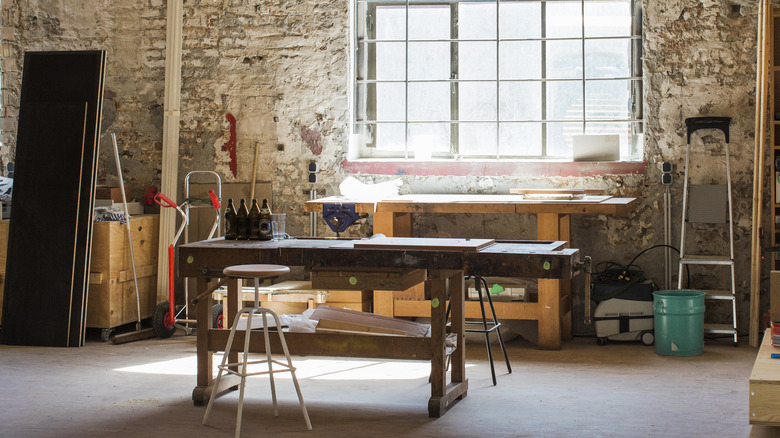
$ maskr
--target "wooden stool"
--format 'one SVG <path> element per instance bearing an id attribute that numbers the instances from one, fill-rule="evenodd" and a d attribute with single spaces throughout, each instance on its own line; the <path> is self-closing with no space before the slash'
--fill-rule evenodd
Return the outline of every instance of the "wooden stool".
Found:
<path id="1" fill-rule="evenodd" d="M 218 374 L 214 383 L 202 424 L 207 422 L 223 372 L 240 376 L 238 410 L 237 415 L 235 436 L 239 437 L 242 417 L 244 389 L 247 376 L 269 374 L 273 402 L 274 416 L 278 416 L 278 410 L 275 389 L 274 373 L 283 372 L 290 372 L 298 397 L 307 428 L 311 431 L 312 427 L 296 376 L 289 352 L 278 317 L 274 311 L 259 306 L 259 286 L 262 279 L 271 279 L 290 272 L 287 266 L 263 264 L 229 266 L 222 271 L 229 279 L 254 279 L 254 306 L 242 308 L 236 316 L 231 328 Z M 262 328 L 265 340 L 266 360 L 248 361 L 249 349 L 253 315 L 261 314 L 263 322 Z M 286 364 L 272 359 L 268 327 L 268 315 L 272 316 L 286 359 Z M 245 330 L 244 348 L 242 361 L 234 363 L 228 363 L 228 358 L 231 351 L 236 330 Z M 268 364 L 268 370 L 253 372 L 248 372 L 247 365 Z M 240 327 L 243 314 L 247 314 L 247 321 L 245 327 Z M 272 368 L 274 364 L 282 367 L 277 369 Z"/>

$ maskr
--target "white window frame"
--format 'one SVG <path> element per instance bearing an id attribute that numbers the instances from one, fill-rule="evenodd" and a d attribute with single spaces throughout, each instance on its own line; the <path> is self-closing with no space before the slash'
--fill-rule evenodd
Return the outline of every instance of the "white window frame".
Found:
<path id="1" fill-rule="evenodd" d="M 642 161 L 643 106 L 642 85 L 642 15 L 641 0 L 632 0 L 631 37 L 585 37 L 584 22 L 581 36 L 576 38 L 545 38 L 543 33 L 541 38 L 514 40 L 500 38 L 498 34 L 494 40 L 497 46 L 503 41 L 540 41 L 543 47 L 550 41 L 578 40 L 583 46 L 582 56 L 583 74 L 577 80 L 582 82 L 582 100 L 586 102 L 586 84 L 601 80 L 630 80 L 631 102 L 628 119 L 613 119 L 591 118 L 586 116 L 587 103 L 582 106 L 582 118 L 574 121 L 582 124 L 582 133 L 587 133 L 586 126 L 590 123 L 626 122 L 630 124 L 629 144 L 621 144 L 621 161 Z M 391 82 L 370 79 L 372 65 L 370 47 L 379 40 L 369 38 L 372 34 L 370 16 L 366 19 L 366 13 L 379 5 L 389 5 L 406 8 L 405 16 L 407 21 L 409 8 L 427 5 L 450 5 L 453 12 L 457 10 L 456 3 L 472 3 L 485 2 L 498 3 L 525 1 L 540 2 L 543 6 L 548 3 L 571 0 L 399 0 L 351 0 L 350 8 L 351 34 L 351 115 L 350 158 L 384 158 L 409 159 L 422 154 L 413 150 L 408 137 L 408 126 L 416 122 L 408 120 L 408 107 L 406 120 L 394 122 L 404 124 L 406 135 L 405 149 L 401 151 L 387 151 L 376 149 L 376 139 L 373 133 L 373 125 L 383 120 L 376 120 L 376 102 L 367 91 L 372 83 Z M 475 122 L 457 119 L 457 93 L 459 80 L 454 73 L 451 78 L 439 82 L 448 82 L 455 97 L 451 99 L 452 118 L 440 122 L 451 124 L 450 152 L 434 152 L 433 159 L 474 159 L 497 160 L 529 159 L 559 161 L 567 158 L 546 153 L 545 124 L 551 122 L 571 122 L 571 120 L 557 120 L 547 119 L 543 107 L 541 120 L 502 120 L 498 114 L 492 123 L 541 123 L 543 137 L 540 155 L 518 156 L 499 155 L 498 134 L 491 145 L 491 140 L 486 139 L 486 154 L 465 156 L 459 154 L 457 140 L 457 124 Z M 585 45 L 587 41 L 610 39 L 630 39 L 632 58 L 629 62 L 630 77 L 611 77 L 585 78 Z M 456 52 L 458 43 L 472 40 L 459 40 L 451 35 L 451 39 L 425 41 L 450 42 L 451 52 Z M 542 77 L 536 80 L 542 84 L 542 96 L 545 96 L 545 85 L 557 79 Z M 499 84 L 513 81 L 501 79 L 497 71 L 496 80 L 485 80 L 481 82 L 495 82 L 497 89 Z M 593 0 L 578 0 L 583 12 L 586 3 Z M 396 41 L 408 44 L 412 40 L 408 38 Z M 402 80 L 407 91 L 410 80 Z M 542 12 L 542 28 L 546 21 Z M 457 20 L 456 14 L 450 20 Z"/>

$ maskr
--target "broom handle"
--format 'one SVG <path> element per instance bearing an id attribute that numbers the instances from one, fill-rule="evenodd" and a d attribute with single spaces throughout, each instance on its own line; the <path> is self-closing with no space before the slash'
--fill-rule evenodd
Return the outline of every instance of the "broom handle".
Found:
<path id="1" fill-rule="evenodd" d="M 131 259 L 136 296 L 137 306 L 137 329 L 140 329 L 141 319 L 140 291 L 138 287 L 136 268 L 134 257 L 130 220 L 131 219 L 127 204 L 125 191 L 117 143 L 116 139 L 116 135 L 112 133 L 112 141 L 115 154 L 115 158 L 118 175 L 120 182 L 120 186 L 124 211 L 126 219 L 126 226 Z"/>

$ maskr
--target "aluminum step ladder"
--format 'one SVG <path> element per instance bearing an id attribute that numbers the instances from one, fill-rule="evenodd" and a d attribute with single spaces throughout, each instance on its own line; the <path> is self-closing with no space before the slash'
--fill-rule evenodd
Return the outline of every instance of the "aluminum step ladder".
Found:
<path id="1" fill-rule="evenodd" d="M 732 335 L 735 347 L 738 343 L 735 283 L 734 249 L 731 183 L 729 161 L 729 135 L 730 117 L 694 117 L 685 119 L 687 131 L 687 142 L 685 159 L 680 254 L 678 280 L 678 288 L 682 290 L 684 268 L 699 265 L 720 266 L 730 269 L 730 290 L 702 290 L 706 295 L 704 300 L 717 300 L 731 302 L 731 324 L 716 324 L 704 322 L 704 333 Z M 692 134 L 702 129 L 722 131 L 725 136 L 725 162 L 726 184 L 689 184 L 690 151 Z M 690 227 L 693 234 L 697 230 L 696 224 L 727 224 L 729 231 L 729 251 L 728 255 L 708 254 L 690 254 L 686 246 L 686 228 Z M 712 172 L 708 172 L 707 177 L 711 178 Z"/>

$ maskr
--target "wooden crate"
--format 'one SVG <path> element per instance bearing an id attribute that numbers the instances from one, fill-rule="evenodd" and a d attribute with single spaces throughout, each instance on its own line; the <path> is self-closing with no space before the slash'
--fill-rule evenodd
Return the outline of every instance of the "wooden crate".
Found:
<path id="1" fill-rule="evenodd" d="M 87 327 L 111 328 L 138 320 L 138 308 L 126 225 L 122 225 L 116 221 L 94 223 L 89 286 L 88 293 Z M 159 215 L 139 215 L 132 217 L 130 222 L 136 271 L 140 293 L 141 319 L 152 317 L 156 303 Z"/>
<path id="2" fill-rule="evenodd" d="M 749 400 L 750 424 L 759 424 L 780 426 L 780 359 L 772 359 L 770 354 L 780 354 L 780 347 L 772 347 L 771 332 L 768 328 L 765 333 L 749 381 Z"/>

